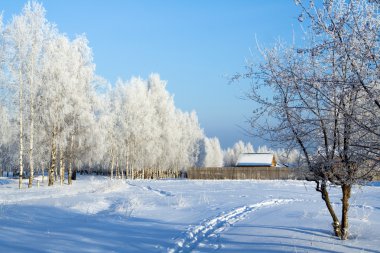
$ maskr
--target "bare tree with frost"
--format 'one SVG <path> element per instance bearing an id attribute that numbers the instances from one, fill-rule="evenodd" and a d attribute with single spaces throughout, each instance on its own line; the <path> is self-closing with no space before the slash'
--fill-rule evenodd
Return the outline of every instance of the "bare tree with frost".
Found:
<path id="1" fill-rule="evenodd" d="M 379 69 L 380 57 L 379 40 L 378 40 L 380 28 L 380 6 L 379 1 L 370 1 L 366 0 L 354 1 L 330 0 L 324 2 L 324 8 L 320 9 L 315 8 L 312 1 L 310 5 L 306 5 L 301 2 L 297 3 L 301 6 L 303 16 L 307 17 L 311 24 L 311 27 L 315 33 L 324 34 L 314 51 L 330 50 L 339 49 L 339 54 L 344 57 L 350 70 L 356 78 L 357 84 L 355 88 L 361 91 L 361 100 L 366 102 L 361 104 L 361 112 L 356 114 L 361 116 L 352 118 L 357 127 L 361 128 L 363 134 L 360 141 L 352 144 L 361 149 L 364 149 L 371 154 L 367 159 L 371 160 L 375 163 L 379 163 L 380 149 L 380 129 L 379 125 L 380 105 L 380 96 Z"/>
<path id="2" fill-rule="evenodd" d="M 378 152 L 376 148 L 379 142 L 379 122 L 377 105 L 378 93 L 378 68 L 373 64 L 369 64 L 367 58 L 362 56 L 364 52 L 376 54 L 378 33 L 376 16 L 378 12 L 377 6 L 366 1 L 337 1 L 325 1 L 322 9 L 316 9 L 312 0 L 308 9 L 300 2 L 302 9 L 312 22 L 304 48 L 299 48 L 294 45 L 289 46 L 279 43 L 271 49 L 260 49 L 264 60 L 259 66 L 247 65 L 247 72 L 243 75 L 238 74 L 233 79 L 242 77 L 249 78 L 254 82 L 248 97 L 259 105 L 252 119 L 252 125 L 260 135 L 277 142 L 298 148 L 304 159 L 303 166 L 308 172 L 307 179 L 316 182 L 316 189 L 321 195 L 332 218 L 334 234 L 344 240 L 348 238 L 348 212 L 352 186 L 370 179 L 373 172 L 378 169 Z M 328 188 L 329 184 L 340 186 L 342 193 L 341 221 L 331 204 Z M 355 27 L 365 19 L 363 25 L 368 26 L 374 34 L 367 34 L 365 38 L 375 38 L 365 46 L 358 39 Z M 274 117 L 270 124 L 258 120 L 264 117 Z M 270 91 L 270 95 L 262 94 L 263 89 Z"/>

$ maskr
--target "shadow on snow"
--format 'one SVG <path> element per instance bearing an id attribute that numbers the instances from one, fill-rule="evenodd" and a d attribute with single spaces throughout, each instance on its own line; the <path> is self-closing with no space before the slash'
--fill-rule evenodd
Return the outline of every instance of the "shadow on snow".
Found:
<path id="1" fill-rule="evenodd" d="M 185 224 L 165 223 L 151 219 L 129 218 L 124 216 L 101 213 L 94 215 L 90 215 L 78 213 L 56 207 L 7 205 L 2 207 L 0 211 L 0 228 L 1 232 L 0 241 L 0 252 L 37 252 L 136 252 L 144 252 L 147 248 L 151 252 L 162 252 L 175 243 L 171 239 L 180 233 Z"/>

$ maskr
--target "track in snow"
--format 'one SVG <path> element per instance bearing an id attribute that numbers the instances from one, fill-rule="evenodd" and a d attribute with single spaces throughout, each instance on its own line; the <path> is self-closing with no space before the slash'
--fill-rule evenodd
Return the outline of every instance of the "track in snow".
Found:
<path id="1" fill-rule="evenodd" d="M 174 197 L 175 195 L 170 192 L 159 189 L 152 188 L 151 186 L 141 186 L 128 182 L 127 183 L 128 185 L 139 188 L 146 191 L 151 192 L 164 197 Z"/>
<path id="2" fill-rule="evenodd" d="M 173 248 L 167 250 L 171 253 L 190 252 L 194 249 L 203 241 L 216 232 L 220 232 L 226 227 L 235 223 L 244 218 L 247 214 L 262 208 L 266 207 L 270 207 L 297 201 L 302 201 L 295 199 L 273 199 L 271 200 L 263 201 L 258 203 L 246 206 L 238 207 L 227 213 L 223 213 L 215 217 L 210 220 L 206 220 L 199 225 L 194 227 L 187 232 L 184 238 L 182 238 L 176 241 L 176 246 Z"/>
<path id="3" fill-rule="evenodd" d="M 151 191 L 161 196 L 170 197 L 176 196 L 170 192 L 158 189 L 155 189 L 150 186 L 148 186 L 143 188 L 149 191 Z"/>

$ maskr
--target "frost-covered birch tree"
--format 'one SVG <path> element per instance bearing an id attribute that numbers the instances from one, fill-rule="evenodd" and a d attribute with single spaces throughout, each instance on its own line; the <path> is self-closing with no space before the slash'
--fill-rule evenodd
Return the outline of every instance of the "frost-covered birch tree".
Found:
<path id="1" fill-rule="evenodd" d="M 35 98 L 36 82 L 40 82 L 39 76 L 41 63 L 40 61 L 42 48 L 45 35 L 49 32 L 50 26 L 45 17 L 45 11 L 41 4 L 34 2 L 28 2 L 23 9 L 21 16 L 20 25 L 25 26 L 26 34 L 23 42 L 27 43 L 28 52 L 25 59 L 26 71 L 26 82 L 28 86 L 29 95 L 28 99 L 29 123 L 29 147 L 28 151 L 29 155 L 29 167 L 30 173 L 28 187 L 32 187 L 34 172 L 34 158 L 33 154 L 34 148 L 35 114 L 34 115 L 35 107 Z"/>
<path id="2" fill-rule="evenodd" d="M 24 73 L 27 72 L 26 67 L 26 62 L 28 58 L 28 49 L 26 41 L 24 36 L 28 33 L 27 29 L 23 24 L 23 16 L 15 16 L 10 24 L 6 27 L 4 36 L 5 40 L 5 48 L 7 60 L 6 60 L 12 81 L 9 82 L 8 85 L 12 84 L 13 82 L 17 83 L 18 93 L 18 107 L 19 151 L 19 187 L 21 190 L 24 170 L 24 163 L 23 159 L 24 151 L 24 105 L 25 97 L 24 99 L 25 81 L 26 77 L 25 77 Z"/>
<path id="3" fill-rule="evenodd" d="M 35 101 L 37 86 L 41 84 L 40 75 L 41 69 L 41 56 L 44 40 L 51 26 L 45 18 L 45 11 L 41 4 L 34 2 L 28 2 L 24 7 L 21 14 L 13 17 L 12 21 L 6 27 L 6 42 L 5 49 L 9 57 L 8 64 L 14 79 L 18 81 L 19 99 L 18 103 L 19 109 L 19 152 L 20 188 L 21 186 L 24 163 L 23 165 L 24 140 L 28 140 L 29 144 L 28 153 L 29 157 L 28 164 L 30 170 L 30 174 L 28 186 L 32 186 L 34 171 L 34 158 L 33 154 L 34 150 L 35 115 L 34 111 L 36 106 Z M 24 130 L 29 130 L 27 134 Z"/>
<path id="4" fill-rule="evenodd" d="M 68 175 L 69 185 L 71 182 L 71 170 L 74 162 L 81 163 L 87 163 L 91 161 L 89 146 L 92 146 L 94 140 L 92 137 L 95 131 L 92 131 L 95 120 L 92 97 L 93 96 L 91 82 L 92 84 L 94 67 L 92 63 L 92 55 L 91 51 L 87 45 L 87 40 L 83 37 L 79 37 L 72 42 L 64 35 L 58 34 L 46 43 L 44 51 L 43 62 L 44 66 L 43 79 L 45 84 L 47 84 L 41 92 L 42 103 L 44 103 L 44 110 L 40 113 L 44 120 L 47 134 L 50 136 L 51 150 L 51 165 L 49 171 L 49 186 L 54 183 L 54 177 L 57 173 L 57 160 L 59 155 L 61 160 L 60 165 L 65 166 L 65 156 L 68 155 L 69 171 Z M 61 179 L 64 175 L 62 167 Z"/>
<path id="5" fill-rule="evenodd" d="M 200 156 L 198 162 L 198 167 L 222 167 L 223 165 L 223 154 L 218 138 L 214 137 L 215 138 L 208 138 L 206 137 L 200 141 Z"/>
<path id="6" fill-rule="evenodd" d="M 179 170 L 195 165 L 198 155 L 198 148 L 197 144 L 198 140 L 202 138 L 203 133 L 199 126 L 195 113 L 185 113 L 179 110 L 175 107 L 173 98 L 166 89 L 166 82 L 160 79 L 157 74 L 152 74 L 147 81 L 140 78 L 133 78 L 127 82 L 120 80 L 116 83 L 110 104 L 112 108 L 112 115 L 108 116 L 113 123 L 113 127 L 109 129 L 108 133 L 110 145 L 109 152 L 111 156 L 110 160 L 111 176 L 116 163 L 128 173 L 132 179 L 138 170 L 142 178 L 148 172 L 154 177 L 159 177 L 159 171 L 171 171 L 178 174 Z M 120 173 L 125 171 L 121 168 Z M 116 176 L 118 172 L 116 169 Z"/>

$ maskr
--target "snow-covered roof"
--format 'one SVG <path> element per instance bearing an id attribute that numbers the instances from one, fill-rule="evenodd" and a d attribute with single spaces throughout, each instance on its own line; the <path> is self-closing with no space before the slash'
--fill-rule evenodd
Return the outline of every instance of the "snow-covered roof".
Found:
<path id="1" fill-rule="evenodd" d="M 236 166 L 263 166 L 265 167 L 276 166 L 276 161 L 273 154 L 271 153 L 242 153 L 244 154 L 240 154 L 236 164 Z"/>

